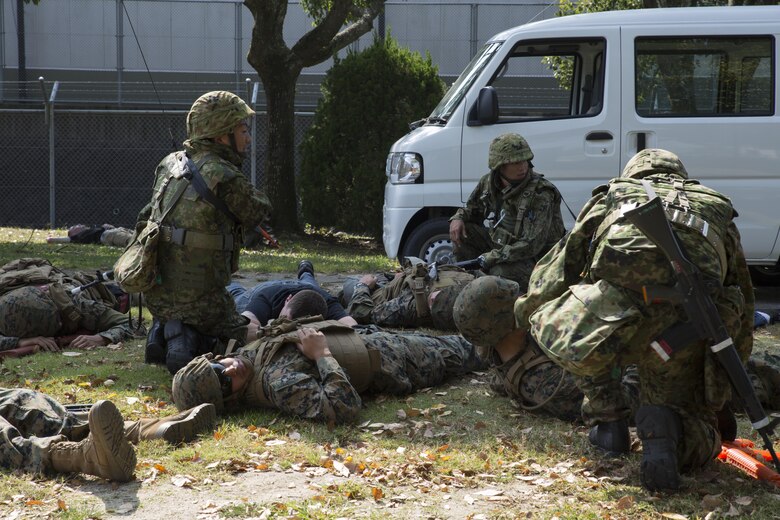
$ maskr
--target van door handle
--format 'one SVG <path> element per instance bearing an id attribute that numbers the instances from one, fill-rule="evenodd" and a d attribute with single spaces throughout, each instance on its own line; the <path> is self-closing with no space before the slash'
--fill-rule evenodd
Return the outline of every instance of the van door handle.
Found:
<path id="1" fill-rule="evenodd" d="M 585 139 L 589 141 L 612 140 L 613 138 L 612 134 L 608 132 L 604 131 L 594 131 L 586 135 Z"/>

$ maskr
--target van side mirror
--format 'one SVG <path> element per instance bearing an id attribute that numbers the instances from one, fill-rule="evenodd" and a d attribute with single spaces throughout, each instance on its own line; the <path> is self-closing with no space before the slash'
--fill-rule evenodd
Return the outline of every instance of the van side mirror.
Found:
<path id="1" fill-rule="evenodd" d="M 476 102 L 470 109 L 467 124 L 469 126 L 485 126 L 494 124 L 498 121 L 499 107 L 497 94 L 493 86 L 487 86 L 480 89 Z"/>

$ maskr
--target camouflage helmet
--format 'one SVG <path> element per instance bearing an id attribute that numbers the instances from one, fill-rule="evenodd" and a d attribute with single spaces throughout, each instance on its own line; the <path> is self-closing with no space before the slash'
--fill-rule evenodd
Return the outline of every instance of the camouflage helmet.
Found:
<path id="1" fill-rule="evenodd" d="M 521 135 L 514 133 L 507 133 L 497 137 L 490 143 L 488 164 L 491 171 L 496 170 L 505 164 L 515 163 L 525 161 L 530 161 L 535 157 L 526 140 Z"/>
<path id="2" fill-rule="evenodd" d="M 677 155 L 669 151 L 661 149 L 644 149 L 633 156 L 628 162 L 623 170 L 621 177 L 628 178 L 640 179 L 653 174 L 664 173 L 677 175 L 687 180 L 688 176 L 686 169 Z"/>
<path id="3" fill-rule="evenodd" d="M 217 412 L 221 412 L 224 408 L 222 392 L 219 378 L 212 367 L 210 361 L 202 355 L 195 358 L 182 368 L 178 370 L 174 376 L 172 386 L 172 394 L 174 402 L 179 410 L 186 410 L 204 403 L 211 403 L 215 405 Z"/>
<path id="4" fill-rule="evenodd" d="M 58 308 L 54 301 L 42 287 L 28 286 L 13 290 L 0 297 L 0 334 L 11 337 L 26 338 L 38 336 L 51 337 L 56 336 L 62 325 L 61 316 Z"/>
<path id="5" fill-rule="evenodd" d="M 456 284 L 442 288 L 433 300 L 429 310 L 434 328 L 441 330 L 455 330 L 456 328 L 453 316 L 453 307 L 458 296 L 465 286 L 460 284 Z"/>
<path id="6" fill-rule="evenodd" d="M 483 276 L 472 281 L 461 291 L 455 302 L 453 310 L 454 321 L 462 336 L 477 347 L 477 352 L 481 359 L 488 359 L 491 350 L 508 334 L 515 328 L 515 322 L 513 309 L 515 301 L 520 294 L 519 284 L 511 280 L 495 276 Z"/>
<path id="7" fill-rule="evenodd" d="M 231 133 L 238 124 L 255 113 L 239 96 L 227 91 L 213 91 L 202 95 L 194 102 L 186 118 L 187 134 L 189 139 L 197 139 L 212 138 Z"/>

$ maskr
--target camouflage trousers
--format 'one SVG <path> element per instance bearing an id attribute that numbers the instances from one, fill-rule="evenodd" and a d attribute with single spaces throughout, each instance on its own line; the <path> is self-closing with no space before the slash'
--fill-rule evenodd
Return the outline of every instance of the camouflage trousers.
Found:
<path id="1" fill-rule="evenodd" d="M 403 395 L 425 388 L 437 385 L 449 377 L 462 375 L 471 371 L 482 369 L 485 365 L 477 356 L 473 345 L 460 336 L 435 336 L 413 333 L 374 332 L 361 336 L 367 348 L 378 351 L 380 355 L 380 368 L 373 378 L 369 388 L 369 392 Z"/>
<path id="2" fill-rule="evenodd" d="M 246 326 L 249 320 L 237 312 L 234 301 L 224 286 L 205 293 L 184 289 L 180 290 L 165 286 L 160 286 L 144 293 L 145 301 L 147 306 L 154 317 L 163 323 L 176 319 L 194 328 L 201 334 L 219 338 L 224 347 L 230 339 L 235 339 L 238 346 L 242 346 L 246 339 Z"/>
<path id="3" fill-rule="evenodd" d="M 50 444 L 68 440 L 81 440 L 89 434 L 88 423 L 67 412 L 64 407 L 47 395 L 36 391 L 24 389 L 0 389 L 0 467 L 22 470 L 33 473 L 41 473 L 47 469 L 49 448 Z"/>
<path id="4" fill-rule="evenodd" d="M 467 238 L 463 240 L 460 246 L 454 246 L 454 254 L 457 261 L 471 260 L 494 249 L 500 247 L 492 241 L 485 227 L 473 223 L 465 222 Z M 536 262 L 534 258 L 526 259 L 518 259 L 506 258 L 499 261 L 488 269 L 484 269 L 485 274 L 507 278 L 518 283 L 522 292 L 526 292 L 530 276 Z"/>

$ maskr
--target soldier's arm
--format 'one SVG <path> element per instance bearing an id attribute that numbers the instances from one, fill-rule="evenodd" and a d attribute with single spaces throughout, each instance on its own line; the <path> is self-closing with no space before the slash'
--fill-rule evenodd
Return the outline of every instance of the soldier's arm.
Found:
<path id="1" fill-rule="evenodd" d="M 483 212 L 484 208 L 482 207 L 481 198 L 483 191 L 489 189 L 490 173 L 482 177 L 471 193 L 464 208 L 459 208 L 456 212 L 449 220 L 461 220 L 465 222 L 481 222 L 481 219 L 484 218 Z"/>
<path id="2" fill-rule="evenodd" d="M 521 234 L 515 242 L 493 250 L 485 254 L 486 268 L 501 262 L 510 262 L 535 258 L 542 253 L 543 248 L 549 241 L 549 235 L 552 230 L 555 219 L 562 220 L 560 209 L 560 200 L 555 189 L 546 189 L 536 195 L 531 206 L 527 209 L 522 226 Z"/>
<path id="3" fill-rule="evenodd" d="M 251 229 L 263 222 L 271 214 L 271 203 L 264 193 L 254 188 L 243 175 L 237 175 L 228 181 L 219 185 L 217 191 L 220 197 L 239 220 L 245 229 Z"/>
<path id="4" fill-rule="evenodd" d="M 5 351 L 13 349 L 17 347 L 21 338 L 16 337 L 0 336 L 0 351 Z"/>
<path id="5" fill-rule="evenodd" d="M 82 322 L 80 325 L 85 329 L 93 332 L 97 335 L 106 340 L 108 344 L 116 344 L 132 336 L 128 321 L 128 316 L 102 304 L 91 300 L 82 299 L 79 303 L 82 313 Z"/>
<path id="6" fill-rule="evenodd" d="M 373 323 L 381 326 L 394 327 L 415 327 L 417 324 L 417 309 L 414 294 L 410 289 L 404 289 L 398 297 L 392 299 L 375 306 L 372 315 Z"/>
<path id="7" fill-rule="evenodd" d="M 369 324 L 373 322 L 371 316 L 374 309 L 374 302 L 371 296 L 370 288 L 364 285 L 354 287 L 352 298 L 347 307 L 346 312 L 356 320 L 359 324 Z"/>

